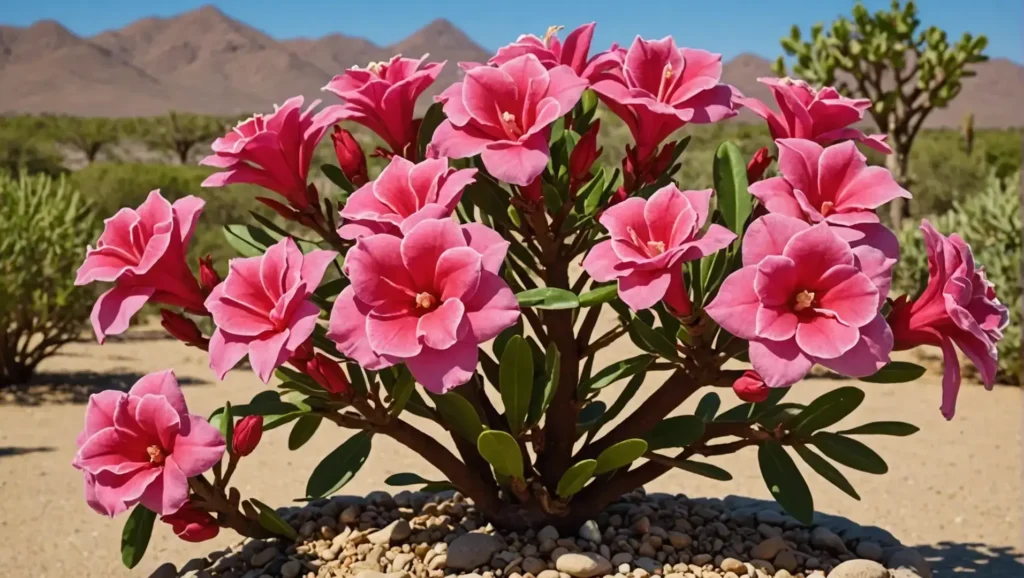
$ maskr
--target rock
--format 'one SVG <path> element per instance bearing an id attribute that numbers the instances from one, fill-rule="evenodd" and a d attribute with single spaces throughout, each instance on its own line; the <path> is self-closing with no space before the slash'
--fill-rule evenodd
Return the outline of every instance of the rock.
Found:
<path id="1" fill-rule="evenodd" d="M 339 519 L 343 524 L 355 524 L 359 522 L 360 511 L 359 507 L 355 505 L 352 505 L 345 508 L 340 514 Z"/>
<path id="2" fill-rule="evenodd" d="M 790 572 L 795 572 L 798 566 L 798 562 L 794 554 L 788 550 L 783 550 L 774 557 L 773 564 L 776 568 L 787 570 Z"/>
<path id="3" fill-rule="evenodd" d="M 889 578 L 889 573 L 887 569 L 877 562 L 869 560 L 857 559 L 853 559 L 842 563 L 837 566 L 828 574 L 828 578 Z"/>
<path id="4" fill-rule="evenodd" d="M 437 570 L 443 568 L 447 566 L 447 554 L 440 554 L 431 559 L 427 566 L 429 570 Z"/>
<path id="5" fill-rule="evenodd" d="M 549 525 L 544 527 L 538 532 L 536 537 L 537 541 L 542 542 L 549 540 L 553 541 L 558 540 L 559 536 L 558 530 L 553 527 Z"/>
<path id="6" fill-rule="evenodd" d="M 784 539 L 780 536 L 774 536 L 761 541 L 758 545 L 751 549 L 750 554 L 753 558 L 767 560 L 773 559 L 778 553 L 788 547 Z"/>
<path id="7" fill-rule="evenodd" d="M 776 571 L 773 565 L 769 562 L 765 560 L 757 559 L 753 559 L 748 562 L 753 568 L 763 571 L 766 575 L 774 576 Z"/>
<path id="8" fill-rule="evenodd" d="M 151 574 L 149 578 L 177 578 L 178 571 L 175 565 L 171 563 L 165 563 L 160 566 Z"/>
<path id="9" fill-rule="evenodd" d="M 786 520 L 786 516 L 774 510 L 767 509 L 757 512 L 756 516 L 757 522 L 771 525 L 782 525 Z"/>
<path id="10" fill-rule="evenodd" d="M 534 557 L 526 557 L 520 565 L 523 571 L 537 576 L 547 569 L 547 564 L 543 561 Z"/>
<path id="11" fill-rule="evenodd" d="M 184 575 L 189 572 L 195 570 L 204 570 L 207 566 L 207 561 L 203 558 L 194 558 L 185 563 L 185 564 L 180 570 L 180 574 Z"/>
<path id="12" fill-rule="evenodd" d="M 611 573 L 613 569 L 611 562 L 599 555 L 594 553 L 568 553 L 559 557 L 556 561 L 556 569 L 569 575 L 575 578 L 590 578 Z"/>
<path id="13" fill-rule="evenodd" d="M 684 549 L 689 547 L 692 543 L 692 539 L 689 535 L 679 532 L 673 531 L 668 533 L 668 539 L 672 546 L 677 549 Z"/>
<path id="14" fill-rule="evenodd" d="M 906 567 L 902 567 L 897 569 L 889 569 L 889 578 L 921 578 L 916 571 Z"/>
<path id="15" fill-rule="evenodd" d="M 624 564 L 628 565 L 632 563 L 633 559 L 633 555 L 626 552 L 621 552 L 614 555 L 611 559 L 611 563 L 616 567 L 620 566 Z"/>
<path id="16" fill-rule="evenodd" d="M 782 536 L 783 532 L 781 528 L 776 527 L 767 525 L 762 523 L 757 526 L 757 530 L 763 537 L 768 538 L 778 536 Z"/>
<path id="17" fill-rule="evenodd" d="M 390 544 L 394 542 L 400 542 L 408 538 L 411 533 L 411 528 L 409 522 L 404 519 L 397 519 L 384 528 L 373 533 L 368 536 L 368 541 L 373 544 L 382 545 Z"/>
<path id="18" fill-rule="evenodd" d="M 862 541 L 857 546 L 855 550 L 856 555 L 860 558 L 876 561 L 880 561 L 882 559 L 883 553 L 882 547 L 877 543 L 872 541 Z"/>
<path id="19" fill-rule="evenodd" d="M 650 557 L 642 557 L 635 560 L 634 564 L 639 568 L 644 570 L 650 574 L 654 573 L 662 568 L 662 564 Z"/>
<path id="20" fill-rule="evenodd" d="M 392 563 L 392 571 L 403 570 L 408 570 L 411 566 L 416 557 L 414 553 L 401 553 L 396 556 Z"/>
<path id="21" fill-rule="evenodd" d="M 569 553 L 569 549 L 561 546 L 556 548 L 551 552 L 549 556 L 552 561 L 557 561 L 558 558 L 565 554 Z"/>
<path id="22" fill-rule="evenodd" d="M 713 560 L 713 556 L 709 554 L 703 553 L 694 556 L 691 560 L 692 564 L 699 566 L 703 566 L 709 563 Z"/>
<path id="23" fill-rule="evenodd" d="M 549 569 L 543 571 L 537 575 L 537 578 L 560 578 L 560 574 L 558 570 Z"/>
<path id="24" fill-rule="evenodd" d="M 657 549 L 649 542 L 644 542 L 640 547 L 637 552 L 641 556 L 651 558 L 657 555 Z"/>
<path id="25" fill-rule="evenodd" d="M 720 565 L 721 569 L 727 572 L 732 572 L 739 576 L 744 576 L 748 573 L 746 565 L 742 562 L 732 557 L 723 559 Z"/>
<path id="26" fill-rule="evenodd" d="M 289 560 L 283 564 L 280 570 L 280 574 L 282 578 L 297 578 L 302 570 L 301 562 L 294 560 Z"/>
<path id="27" fill-rule="evenodd" d="M 642 535 L 648 533 L 650 529 L 651 525 L 649 518 L 647 516 L 643 516 L 635 521 L 632 526 L 632 529 L 637 533 Z"/>
<path id="28" fill-rule="evenodd" d="M 812 530 L 810 540 L 812 545 L 830 552 L 834 554 L 840 554 L 847 553 L 848 551 L 842 539 L 829 529 L 823 526 L 818 526 Z"/>
<path id="29" fill-rule="evenodd" d="M 602 539 L 601 531 L 596 521 L 592 520 L 587 520 L 580 528 L 577 535 L 582 539 L 597 544 L 601 543 Z"/>
<path id="30" fill-rule="evenodd" d="M 815 557 L 810 557 L 805 560 L 804 565 L 806 569 L 812 570 L 820 568 L 821 564 L 820 560 Z"/>
<path id="31" fill-rule="evenodd" d="M 255 568 L 262 567 L 268 564 L 281 553 L 276 547 L 272 547 L 263 550 L 253 555 L 250 560 L 250 565 Z"/>
<path id="32" fill-rule="evenodd" d="M 917 550 L 905 548 L 896 551 L 890 555 L 887 561 L 888 568 L 898 569 L 904 567 L 912 569 L 923 578 L 932 578 L 932 573 L 929 564 Z"/>
<path id="33" fill-rule="evenodd" d="M 504 541 L 497 537 L 480 533 L 468 533 L 457 538 L 448 546 L 446 567 L 455 569 L 472 570 L 488 563 L 495 554 L 504 548 Z"/>
<path id="34" fill-rule="evenodd" d="M 780 569 L 774 574 L 774 578 L 793 578 L 791 573 L 788 571 L 784 569 Z"/>

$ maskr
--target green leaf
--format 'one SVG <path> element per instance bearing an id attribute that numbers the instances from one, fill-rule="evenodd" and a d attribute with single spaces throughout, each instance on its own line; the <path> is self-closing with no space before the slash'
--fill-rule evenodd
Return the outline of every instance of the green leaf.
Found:
<path id="1" fill-rule="evenodd" d="M 368 458 L 372 445 L 372 432 L 360 431 L 353 435 L 324 458 L 316 467 L 307 482 L 306 489 L 306 497 L 314 499 L 329 496 L 337 491 L 351 480 L 361 468 Z"/>
<path id="2" fill-rule="evenodd" d="M 802 444 L 798 444 L 793 447 L 799 456 L 818 474 L 848 495 L 857 500 L 860 500 L 860 496 L 842 473 L 830 463 L 806 446 Z"/>
<path id="3" fill-rule="evenodd" d="M 266 529 L 278 535 L 284 536 L 289 539 L 294 540 L 298 537 L 296 532 L 292 526 L 282 519 L 273 508 L 258 500 L 254 499 L 248 500 L 257 508 L 259 515 L 259 523 Z"/>
<path id="4" fill-rule="evenodd" d="M 398 379 L 393 388 L 389 392 L 390 400 L 389 414 L 393 417 L 398 416 L 404 409 L 415 391 L 415 380 L 411 374 L 407 369 L 403 369 Z"/>
<path id="5" fill-rule="evenodd" d="M 436 128 L 445 120 L 445 116 L 442 103 L 433 103 L 427 110 L 421 122 L 417 137 L 418 158 L 426 158 L 425 154 L 427 146 L 431 141 Z"/>
<path id="6" fill-rule="evenodd" d="M 762 476 L 769 490 L 778 503 L 791 515 L 799 521 L 809 525 L 813 519 L 814 508 L 811 493 L 803 477 L 795 463 L 785 450 L 782 445 L 775 441 L 766 441 L 761 444 L 758 451 L 758 460 Z"/>
<path id="7" fill-rule="evenodd" d="M 734 477 L 726 470 L 717 466 L 708 463 L 689 460 L 676 460 L 673 464 L 674 467 L 708 478 L 720 481 L 730 481 Z"/>
<path id="8" fill-rule="evenodd" d="M 356 190 L 356 188 L 348 179 L 340 168 L 334 165 L 328 164 L 323 164 L 320 168 L 323 173 L 328 179 L 342 190 L 346 194 L 350 194 Z"/>
<path id="9" fill-rule="evenodd" d="M 123 564 L 130 569 L 134 568 L 142 559 L 148 546 L 156 516 L 157 515 L 140 504 L 134 508 L 126 521 L 122 531 L 121 542 L 121 556 Z"/>
<path id="10" fill-rule="evenodd" d="M 721 405 L 721 401 L 720 397 L 717 393 L 711 392 L 703 396 L 693 414 L 708 423 L 713 420 Z"/>
<path id="11" fill-rule="evenodd" d="M 549 287 L 539 287 L 541 288 L 532 289 L 521 292 L 516 295 L 517 300 L 520 306 L 551 310 L 570 309 L 578 308 L 580 304 L 578 296 L 570 291 L 562 289 Z"/>
<path id="12" fill-rule="evenodd" d="M 545 354 L 545 373 L 534 383 L 527 422 L 531 425 L 539 423 L 550 404 L 558 388 L 561 362 L 561 357 L 556 345 L 551 341 Z"/>
<path id="13" fill-rule="evenodd" d="M 788 424 L 790 432 L 796 436 L 805 436 L 834 424 L 838 422 L 850 414 L 864 401 L 865 393 L 857 387 L 847 386 L 835 389 L 820 396 L 813 401 Z"/>
<path id="14" fill-rule="evenodd" d="M 520 321 L 499 333 L 492 345 L 492 350 L 496 357 L 496 358 L 500 359 L 504 352 L 505 348 L 512 337 L 517 335 L 521 336 L 523 335 L 524 327 L 521 320 Z"/>
<path id="15" fill-rule="evenodd" d="M 583 392 L 588 392 L 594 390 L 599 390 L 612 384 L 619 380 L 626 378 L 644 371 L 653 360 L 651 356 L 646 354 L 623 360 L 606 367 L 585 381 L 581 382 L 580 389 Z"/>
<path id="16" fill-rule="evenodd" d="M 293 426 L 288 439 L 288 448 L 293 451 L 298 449 L 308 442 L 315 433 L 322 422 L 322 417 L 318 415 L 307 415 L 299 418 Z"/>
<path id="17" fill-rule="evenodd" d="M 756 403 L 744 403 L 730 409 L 714 418 L 716 422 L 730 422 L 735 421 L 742 422 L 746 422 L 754 419 L 774 408 L 785 396 L 791 388 L 772 388 L 769 393 L 768 397 L 765 401 Z"/>
<path id="18" fill-rule="evenodd" d="M 443 395 L 430 395 L 437 409 L 445 423 L 450 429 L 468 441 L 472 442 L 476 440 L 484 428 L 477 412 L 471 403 L 459 394 L 453 391 Z"/>
<path id="19" fill-rule="evenodd" d="M 887 473 L 888 467 L 884 459 L 866 445 L 854 439 L 828 432 L 818 432 L 812 436 L 810 441 L 824 454 L 833 460 L 850 468 L 869 473 L 879 475 Z"/>
<path id="20" fill-rule="evenodd" d="M 742 235 L 745 223 L 751 212 L 752 201 L 748 189 L 746 170 L 746 163 L 738 147 L 728 141 L 719 146 L 715 154 L 713 166 L 713 178 L 718 206 L 727 227 L 738 235 Z"/>
<path id="21" fill-rule="evenodd" d="M 608 423 L 617 417 L 622 411 L 640 388 L 646 376 L 643 374 L 637 374 L 632 377 L 620 393 L 616 400 L 601 417 L 599 423 L 594 428 L 590 428 L 589 433 L 588 443 L 602 426 Z"/>
<path id="22" fill-rule="evenodd" d="M 579 296 L 579 303 L 580 307 L 589 307 L 602 304 L 610 301 L 614 299 L 618 296 L 618 290 L 617 283 L 600 287 L 584 293 Z"/>
<path id="23" fill-rule="evenodd" d="M 644 438 L 648 444 L 648 450 L 653 451 L 666 448 L 683 448 L 699 440 L 704 433 L 705 423 L 703 419 L 695 415 L 685 415 L 667 418 L 656 424 Z"/>
<path id="24" fill-rule="evenodd" d="M 837 433 L 847 435 L 885 435 L 902 437 L 911 435 L 919 431 L 918 427 L 908 423 L 892 421 L 881 421 L 864 424 L 850 429 L 837 432 Z"/>
<path id="25" fill-rule="evenodd" d="M 499 367 L 500 374 L 499 386 L 507 420 L 513 436 L 518 436 L 526 421 L 529 411 L 533 385 L 534 364 L 531 349 L 524 338 L 515 334 L 508 342 L 502 355 Z"/>
<path id="26" fill-rule="evenodd" d="M 607 410 L 606 404 L 602 401 L 595 401 L 585 405 L 579 413 L 577 419 L 577 432 L 581 433 L 589 430 L 597 425 L 602 419 Z"/>
<path id="27" fill-rule="evenodd" d="M 493 466 L 496 472 L 512 478 L 524 479 L 523 460 L 519 445 L 513 437 L 506 432 L 498 430 L 489 430 L 481 433 L 477 440 L 477 448 L 482 457 Z"/>
<path id="28" fill-rule="evenodd" d="M 232 408 L 230 402 L 225 402 L 224 410 L 219 416 L 218 427 L 222 436 L 224 437 L 226 444 L 226 449 L 229 454 L 233 454 L 233 437 L 234 417 L 232 413 Z"/>
<path id="29" fill-rule="evenodd" d="M 631 325 L 637 332 L 642 341 L 647 344 L 647 350 L 656 353 L 666 359 L 678 359 L 679 355 L 674 343 L 662 333 L 654 329 L 649 325 L 637 317 L 631 320 Z"/>
<path id="30" fill-rule="evenodd" d="M 328 301 L 332 301 L 339 295 L 342 290 L 350 284 L 350 281 L 345 277 L 340 277 L 322 284 L 314 293 L 317 296 Z"/>
<path id="31" fill-rule="evenodd" d="M 788 423 L 805 409 L 806 406 L 794 403 L 780 403 L 763 411 L 754 421 L 768 429 L 773 429 L 780 425 Z"/>
<path id="32" fill-rule="evenodd" d="M 589 459 L 577 463 L 570 467 L 562 476 L 557 485 L 557 494 L 563 498 L 568 498 L 579 492 L 592 477 L 597 465 L 597 460 Z"/>
<path id="33" fill-rule="evenodd" d="M 278 240 L 262 229 L 251 225 L 233 224 L 235 225 L 225 225 L 223 229 L 225 237 L 229 244 L 243 257 L 254 257 L 261 256 L 269 246 L 275 244 Z"/>
<path id="34" fill-rule="evenodd" d="M 915 381 L 924 375 L 927 369 L 914 363 L 899 361 L 893 361 L 874 374 L 859 380 L 870 383 L 890 384 L 895 383 L 905 383 Z"/>
<path id="35" fill-rule="evenodd" d="M 385 480 L 385 484 L 392 486 L 403 486 L 425 484 L 438 483 L 426 479 L 414 473 L 397 473 L 390 476 Z"/>
<path id="36" fill-rule="evenodd" d="M 607 448 L 599 454 L 594 473 L 595 476 L 621 468 L 628 466 L 645 454 L 648 448 L 647 442 L 641 439 L 628 439 L 613 445 Z"/>

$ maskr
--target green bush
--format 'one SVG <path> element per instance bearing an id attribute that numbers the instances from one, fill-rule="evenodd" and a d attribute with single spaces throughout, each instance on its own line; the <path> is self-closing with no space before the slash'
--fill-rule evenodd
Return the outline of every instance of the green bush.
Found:
<path id="1" fill-rule="evenodd" d="M 0 174 L 0 338 L 0 386 L 23 383 L 30 379 L 38 364 L 65 344 L 79 337 L 86 324 L 96 295 L 90 288 L 74 287 L 74 272 L 82 260 L 86 245 L 98 237 L 99 222 L 81 195 L 62 178 L 54 179 L 45 175 L 31 176 L 24 174 L 16 178 Z"/>
<path id="2" fill-rule="evenodd" d="M 999 346 L 999 380 L 1006 383 L 1021 384 L 1021 250 L 1021 237 L 1020 172 L 1005 178 L 1000 178 L 994 169 L 981 192 L 954 202 L 951 210 L 930 220 L 939 231 L 945 234 L 957 231 L 972 247 L 977 263 L 984 266 L 989 280 L 995 284 L 999 299 L 1010 309 L 1010 323 Z M 928 281 L 927 256 L 922 236 L 917 221 L 907 223 L 899 233 L 902 251 L 894 282 L 894 292 L 918 295 Z"/>

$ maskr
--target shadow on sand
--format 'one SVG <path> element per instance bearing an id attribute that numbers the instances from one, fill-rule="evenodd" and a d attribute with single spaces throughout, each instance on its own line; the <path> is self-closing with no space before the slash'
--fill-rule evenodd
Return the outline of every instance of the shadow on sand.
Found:
<path id="1" fill-rule="evenodd" d="M 0 458 L 24 455 L 26 454 L 44 452 L 51 452 L 56 449 L 53 447 L 22 447 L 0 446 Z"/>
<path id="2" fill-rule="evenodd" d="M 116 370 L 107 372 L 80 371 L 66 372 L 41 372 L 35 375 L 29 384 L 13 386 L 0 390 L 0 405 L 11 405 L 34 406 L 49 404 L 79 404 L 87 402 L 90 395 L 106 390 L 128 391 L 135 382 L 145 374 L 138 372 Z M 183 386 L 203 384 L 208 382 L 198 379 L 178 376 L 178 383 Z"/>
<path id="3" fill-rule="evenodd" d="M 929 561 L 935 578 L 943 578 L 955 576 L 968 576 L 976 578 L 1017 578 L 1024 577 L 1024 555 L 1009 547 L 995 547 L 980 543 L 941 542 L 933 545 L 919 545 L 914 547 Z"/>

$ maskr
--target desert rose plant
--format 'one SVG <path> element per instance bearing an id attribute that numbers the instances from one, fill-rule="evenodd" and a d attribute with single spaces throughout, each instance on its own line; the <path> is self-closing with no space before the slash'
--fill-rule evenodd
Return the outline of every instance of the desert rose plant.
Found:
<path id="1" fill-rule="evenodd" d="M 226 236 L 243 256 L 224 264 L 201 263 L 195 279 L 183 257 L 203 201 L 189 197 L 170 204 L 154 191 L 144 205 L 114 215 L 79 272 L 78 281 L 109 283 L 92 316 L 98 339 L 122 332 L 144 302 L 161 304 L 167 329 L 187 345 L 207 350 L 214 375 L 252 370 L 254 387 L 277 381 L 243 405 L 226 405 L 207 418 L 189 413 L 171 372 L 147 375 L 128 393 L 100 393 L 90 403 L 75 465 L 84 472 L 90 506 L 109 516 L 134 508 L 125 531 L 124 562 L 137 563 L 157 514 L 182 540 L 206 540 L 224 526 L 248 536 L 295 536 L 295 529 L 270 507 L 232 487 L 232 474 L 268 431 L 290 425 L 289 447 L 298 450 L 323 423 L 340 427 L 340 445 L 307 474 L 306 499 L 331 496 L 358 472 L 379 436 L 390 437 L 423 457 L 441 477 L 406 473 L 389 478 L 391 484 L 458 489 L 495 525 L 516 530 L 547 525 L 576 527 L 620 496 L 675 468 L 724 481 L 732 476 L 704 459 L 755 446 L 765 483 L 786 510 L 804 522 L 813 516 L 813 500 L 789 450 L 852 497 L 859 496 L 834 463 L 880 475 L 888 468 L 856 435 L 909 435 L 917 429 L 908 423 L 876 421 L 841 431 L 826 431 L 857 408 L 866 394 L 847 384 L 805 405 L 783 399 L 815 366 L 867 382 L 903 382 L 918 379 L 924 368 L 890 359 L 893 349 L 938 345 L 954 369 L 959 346 L 988 380 L 1007 313 L 962 239 L 943 237 L 926 225 L 931 279 L 923 296 L 889 298 L 892 270 L 900 255 L 897 237 L 880 223 L 875 210 L 908 194 L 885 168 L 869 167 L 858 145 L 885 150 L 884 141 L 852 128 L 870 103 L 783 80 L 770 81 L 780 102 L 800 112 L 778 114 L 720 82 L 721 56 L 678 46 L 671 36 L 591 55 L 592 23 L 559 40 L 554 28 L 544 39 L 525 35 L 486 63 L 462 63 L 464 78 L 441 92 L 422 119 L 413 118 L 414 105 L 444 64 L 401 58 L 347 71 L 326 86 L 343 100 L 314 113 L 296 97 L 268 115 L 251 117 L 216 142 L 204 164 L 220 168 L 205 184 L 255 183 L 270 191 L 264 202 L 292 223 L 285 229 L 268 220 L 226 227 Z M 774 157 L 766 148 L 748 162 L 731 142 L 720 145 L 714 159 L 714 189 L 694 190 L 675 180 L 686 146 L 685 126 L 729 119 L 744 105 L 767 118 L 777 145 L 778 177 L 759 179 Z M 620 168 L 595 165 L 599 148 L 598 102 L 625 121 L 633 137 Z M 338 121 L 362 123 L 388 145 L 374 152 L 390 161 L 375 180 L 367 180 L 364 153 Z M 327 195 L 310 183 L 312 149 L 331 132 L 340 165 L 319 167 L 343 192 Z M 941 399 L 943 415 L 951 418 L 960 373 L 947 371 Z M 623 411 L 644 381 L 658 384 L 634 412 Z M 606 360 L 607 347 L 631 341 L 632 357 Z M 705 388 L 693 415 L 669 415 Z M 733 390 L 741 403 L 723 410 L 721 391 Z M 422 426 L 431 421 L 452 435 L 447 443 Z M 194 319 L 210 317 L 213 333 L 204 336 Z M 612 327 L 597 332 L 603 315 Z"/>

